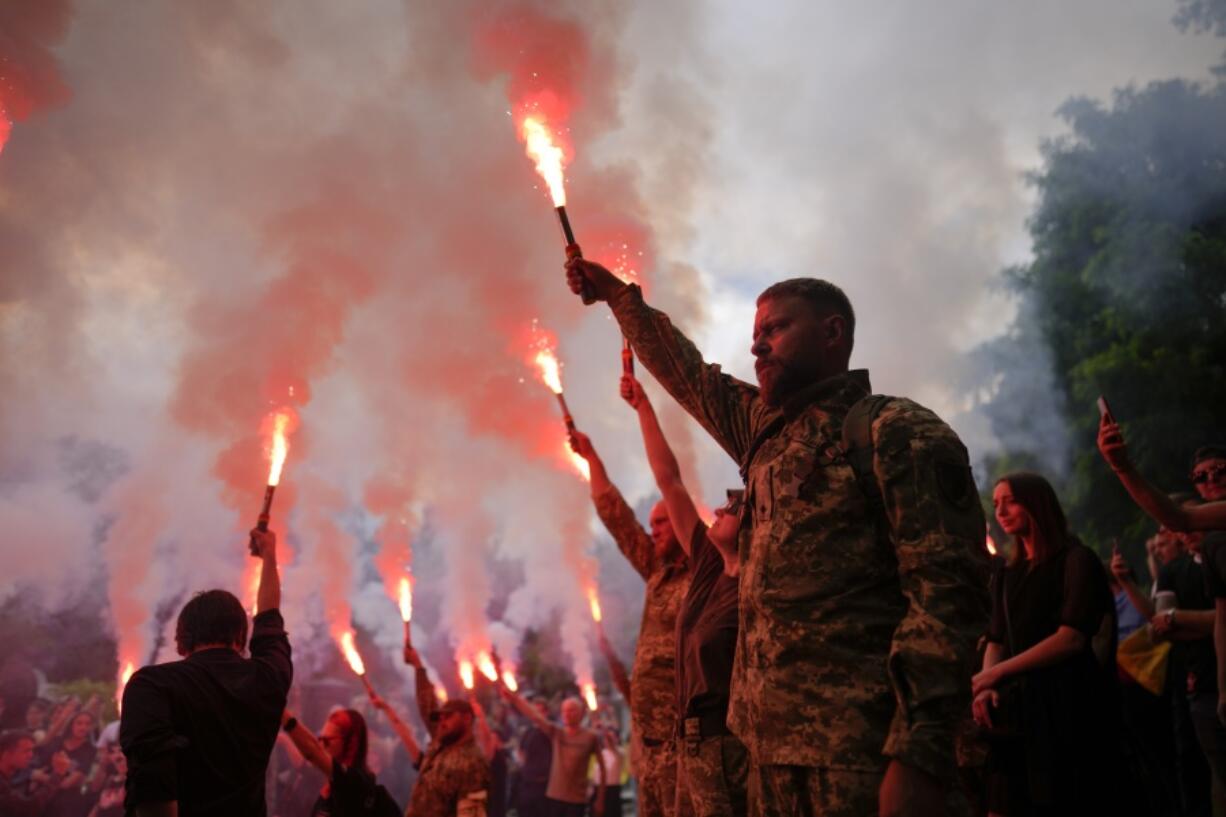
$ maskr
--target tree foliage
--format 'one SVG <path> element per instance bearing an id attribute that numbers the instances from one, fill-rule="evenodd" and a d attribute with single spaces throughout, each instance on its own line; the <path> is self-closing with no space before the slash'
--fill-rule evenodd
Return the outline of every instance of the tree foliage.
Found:
<path id="1" fill-rule="evenodd" d="M 1029 227 L 1033 242 L 1033 261 L 1006 274 L 1023 301 L 1015 337 L 1038 337 L 1050 355 L 1056 393 L 1052 399 L 1067 421 L 1072 447 L 1067 478 L 1061 487 L 1073 525 L 1088 542 L 1103 548 L 1114 535 L 1138 543 L 1152 527 L 1127 497 L 1096 451 L 1097 395 L 1105 395 L 1125 429 L 1133 455 L 1143 473 L 1168 490 L 1188 490 L 1189 454 L 1202 443 L 1226 440 L 1226 238 L 1226 85 L 1203 86 L 1176 80 L 1118 92 L 1110 107 L 1085 99 L 1073 99 L 1060 110 L 1072 133 L 1044 146 L 1044 167 L 1032 178 L 1040 197 Z M 1004 368 L 1002 395 L 1018 392 L 1023 371 Z M 1012 460 L 1025 459 L 1025 451 L 1009 453 Z"/>

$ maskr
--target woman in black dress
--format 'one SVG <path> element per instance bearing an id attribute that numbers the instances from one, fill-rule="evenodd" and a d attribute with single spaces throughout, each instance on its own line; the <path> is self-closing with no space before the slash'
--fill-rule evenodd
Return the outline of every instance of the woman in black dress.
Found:
<path id="1" fill-rule="evenodd" d="M 993 612 L 982 671 L 973 678 L 973 715 L 990 739 L 987 800 L 991 813 L 1012 816 L 1113 813 L 1111 774 L 1118 769 L 1114 643 L 1103 650 L 1105 661 L 1095 655 L 1093 640 L 1102 631 L 1113 633 L 1114 607 L 1104 568 L 1097 556 L 1069 533 L 1061 506 L 1048 480 L 1035 474 L 1015 473 L 998 480 L 993 495 L 995 515 L 1003 530 L 1013 537 L 1013 556 L 993 581 Z"/>

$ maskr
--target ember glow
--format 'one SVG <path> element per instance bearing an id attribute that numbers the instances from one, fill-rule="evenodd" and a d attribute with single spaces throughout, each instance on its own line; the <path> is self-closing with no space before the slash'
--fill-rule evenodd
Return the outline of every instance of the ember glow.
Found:
<path id="1" fill-rule="evenodd" d="M 595 588 L 590 588 L 587 592 L 588 599 L 592 617 L 594 621 L 598 623 L 602 621 L 602 611 Z"/>
<path id="2" fill-rule="evenodd" d="M 4 106 L 0 103 L 0 153 L 2 153 L 12 129 L 12 123 L 8 116 Z"/>
<path id="3" fill-rule="evenodd" d="M 994 540 L 989 533 L 986 537 L 986 547 L 989 554 L 995 557 L 998 553 L 998 550 Z"/>
<path id="4" fill-rule="evenodd" d="M 511 669 L 504 669 L 502 676 L 502 680 L 507 689 L 513 692 L 518 692 L 518 683 L 516 678 Z"/>
<path id="5" fill-rule="evenodd" d="M 436 700 L 441 704 L 446 703 L 448 699 L 448 695 L 446 690 L 442 685 L 437 685 L 434 687 Z"/>
<path id="6" fill-rule="evenodd" d="M 571 448 L 568 442 L 564 441 L 563 445 L 566 458 L 585 481 L 590 482 L 591 478 L 590 464 L 580 455 Z"/>
<path id="7" fill-rule="evenodd" d="M 340 646 L 343 654 L 347 662 L 354 673 L 360 676 L 364 676 L 366 671 L 363 660 L 358 652 L 354 643 L 354 633 L 351 631 L 345 631 L 340 636 Z"/>
<path id="8" fill-rule="evenodd" d="M 288 438 L 294 418 L 293 412 L 287 408 L 271 414 L 271 427 L 268 453 L 270 460 L 270 470 L 267 484 L 274 486 L 279 484 L 283 468 L 289 449 Z"/>
<path id="9" fill-rule="evenodd" d="M 581 685 L 582 695 L 587 704 L 588 708 L 594 713 L 598 707 L 598 702 L 595 685 L 590 682 L 586 682 Z"/>
<path id="10" fill-rule="evenodd" d="M 560 377 L 560 364 L 554 352 L 551 348 L 542 347 L 537 353 L 534 359 L 542 380 L 554 394 L 563 394 L 563 389 Z"/>
<path id="11" fill-rule="evenodd" d="M 122 706 L 122 701 L 124 692 L 129 681 L 136 669 L 134 663 L 130 661 L 125 663 L 118 679 L 116 694 L 116 705 L 119 710 Z"/>
<path id="12" fill-rule="evenodd" d="M 408 577 L 402 577 L 399 586 L 398 603 L 402 619 L 406 624 L 411 621 L 412 613 L 412 592 L 411 583 Z"/>
<path id="13" fill-rule="evenodd" d="M 477 667 L 484 676 L 489 680 L 496 683 L 499 677 L 496 665 L 489 654 L 485 652 L 480 652 L 477 656 Z"/>
<path id="14" fill-rule="evenodd" d="M 474 687 L 475 680 L 474 675 L 474 667 L 471 661 L 463 659 L 459 662 L 458 669 L 461 681 L 465 689 L 471 691 Z"/>
<path id="15" fill-rule="evenodd" d="M 552 201 L 555 207 L 565 206 L 566 200 L 564 185 L 564 170 L 565 154 L 543 119 L 537 115 L 528 115 L 520 123 L 520 138 L 525 144 L 527 154 L 534 161 L 536 169 L 548 187 Z"/>

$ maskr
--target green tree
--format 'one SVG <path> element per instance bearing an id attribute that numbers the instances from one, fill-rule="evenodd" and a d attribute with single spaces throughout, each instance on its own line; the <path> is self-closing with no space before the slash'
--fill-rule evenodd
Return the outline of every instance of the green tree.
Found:
<path id="1" fill-rule="evenodd" d="M 1044 167 L 1033 177 L 1040 199 L 1030 224 L 1034 261 L 1005 274 L 1022 301 L 1013 340 L 1038 339 L 1049 355 L 1055 390 L 1050 402 L 1065 416 L 1072 451 L 1061 487 L 1074 528 L 1091 544 L 1103 549 L 1114 535 L 1138 544 L 1152 526 L 1129 500 L 1097 453 L 1095 397 L 1104 394 L 1126 431 L 1134 457 L 1145 474 L 1169 490 L 1187 490 L 1188 457 L 1199 444 L 1226 439 L 1223 424 L 1226 395 L 1226 84 L 1201 85 L 1175 80 L 1117 92 L 1110 107 L 1085 99 L 1072 99 L 1059 111 L 1072 133 L 1044 146 Z M 997 371 L 1003 385 L 988 412 L 995 425 L 1016 413 L 1004 404 L 1025 388 L 1026 368 L 1006 365 Z"/>

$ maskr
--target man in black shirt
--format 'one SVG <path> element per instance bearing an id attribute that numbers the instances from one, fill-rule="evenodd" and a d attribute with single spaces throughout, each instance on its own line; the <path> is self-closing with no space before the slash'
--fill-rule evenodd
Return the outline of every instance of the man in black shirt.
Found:
<path id="1" fill-rule="evenodd" d="M 552 740 L 550 736 L 530 721 L 519 740 L 519 749 L 521 765 L 515 797 L 517 812 L 525 815 L 544 814 L 546 807 L 546 793 L 552 761 Z M 548 702 L 542 697 L 536 697 L 531 701 L 544 719 L 549 719 Z"/>
<path id="2" fill-rule="evenodd" d="M 141 668 L 130 680 L 123 695 L 120 742 L 128 763 L 126 809 L 134 817 L 214 815 L 221 817 L 263 817 L 265 813 L 265 772 L 279 729 L 292 677 L 291 651 L 279 609 L 280 594 L 275 533 L 251 531 L 262 566 L 250 644 L 251 659 L 240 655 L 247 643 L 247 617 L 238 599 L 222 589 L 198 593 L 180 612 L 176 629 L 177 648 L 184 660 Z"/>

